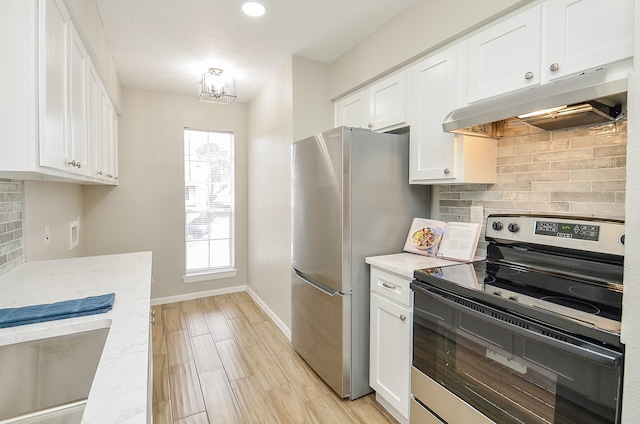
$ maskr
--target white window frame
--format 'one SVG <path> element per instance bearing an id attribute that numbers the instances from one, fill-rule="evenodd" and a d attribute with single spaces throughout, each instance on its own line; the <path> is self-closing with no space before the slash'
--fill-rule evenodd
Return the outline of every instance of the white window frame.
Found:
<path id="1" fill-rule="evenodd" d="M 185 259 L 185 274 L 182 279 L 186 283 L 191 283 L 216 279 L 236 277 L 237 273 L 235 266 L 235 192 L 236 188 L 235 179 L 235 142 L 233 133 L 228 131 L 184 128 L 183 164 L 186 170 L 183 174 L 184 182 L 184 201 Z M 217 214 L 226 215 L 226 212 L 215 211 L 213 205 L 193 207 L 194 199 L 190 197 L 188 205 L 187 200 L 187 189 L 191 195 L 196 193 L 195 185 L 203 182 L 193 181 L 187 181 L 187 138 L 190 132 L 197 132 L 212 135 L 224 134 L 230 136 L 230 198 L 228 202 L 230 207 L 229 218 L 229 264 L 218 266 L 211 266 L 211 241 L 221 240 L 208 233 L 206 238 L 193 239 L 190 230 L 190 216 L 196 213 Z M 189 253 L 190 243 L 193 250 L 194 243 L 202 244 L 207 242 L 207 262 L 209 266 L 189 269 Z M 192 165 L 188 174 L 193 177 Z M 212 221 L 206 225 L 211 229 Z"/>

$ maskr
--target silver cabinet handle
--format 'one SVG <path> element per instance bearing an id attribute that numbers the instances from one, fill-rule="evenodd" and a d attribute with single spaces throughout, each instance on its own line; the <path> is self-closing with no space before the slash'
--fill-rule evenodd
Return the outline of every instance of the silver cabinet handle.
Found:
<path id="1" fill-rule="evenodd" d="M 392 290 L 396 288 L 396 286 L 386 282 L 383 282 L 382 285 L 387 288 Z"/>
<path id="2" fill-rule="evenodd" d="M 533 78 L 533 73 L 531 72 L 527 72 L 524 77 L 528 80 Z"/>
<path id="3" fill-rule="evenodd" d="M 100 176 L 104 175 L 102 174 L 104 173 L 100 170 L 96 173 Z"/>
<path id="4" fill-rule="evenodd" d="M 406 316 L 404 315 L 400 315 L 400 317 L 399 317 L 401 321 L 405 321 L 406 320 Z"/>
<path id="5" fill-rule="evenodd" d="M 373 128 L 373 127 L 372 123 L 369 123 L 368 126 L 369 129 Z"/>
<path id="6" fill-rule="evenodd" d="M 445 168 L 443 172 L 444 172 L 445 175 L 449 175 L 451 172 L 452 171 L 448 168 Z"/>
<path id="7" fill-rule="evenodd" d="M 553 63 L 552 65 L 551 63 L 549 70 L 550 68 L 550 71 L 554 72 L 558 70 L 559 68 L 559 67 L 558 63 Z"/>

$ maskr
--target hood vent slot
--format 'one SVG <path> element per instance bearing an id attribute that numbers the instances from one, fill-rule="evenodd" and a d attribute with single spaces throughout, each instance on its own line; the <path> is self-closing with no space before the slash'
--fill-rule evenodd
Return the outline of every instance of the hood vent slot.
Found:
<path id="1" fill-rule="evenodd" d="M 518 116 L 519 119 L 528 124 L 546 130 L 556 130 L 587 125 L 592 125 L 614 121 L 621 113 L 621 105 L 617 105 L 612 107 L 596 101 L 589 101 L 555 110 L 536 114 L 535 113 Z"/>

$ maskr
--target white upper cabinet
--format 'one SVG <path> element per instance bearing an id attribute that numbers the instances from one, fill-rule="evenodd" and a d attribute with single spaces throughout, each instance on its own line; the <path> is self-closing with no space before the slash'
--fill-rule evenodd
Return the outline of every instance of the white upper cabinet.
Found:
<path id="1" fill-rule="evenodd" d="M 451 180 L 456 179 L 454 134 L 443 132 L 441 125 L 447 113 L 456 108 L 457 85 L 456 64 L 457 48 L 453 47 L 422 61 L 410 68 L 409 74 L 411 126 L 410 137 L 410 154 L 411 162 L 409 178 L 411 183 L 423 180 L 444 179 Z"/>
<path id="2" fill-rule="evenodd" d="M 633 0 L 619 0 L 612 2 L 597 0 L 553 0 L 548 2 L 548 57 L 543 69 L 550 80 L 586 71 L 633 56 Z"/>
<path id="3" fill-rule="evenodd" d="M 336 103 L 336 126 L 343 126 L 367 128 L 376 131 L 400 127 L 407 123 L 407 71 L 402 71 L 386 78 L 365 89 L 359 91 L 341 100 Z"/>
<path id="4" fill-rule="evenodd" d="M 447 114 L 458 106 L 458 46 L 453 46 L 416 64 L 409 69 L 410 115 L 411 128 L 410 135 L 410 183 L 418 184 L 489 183 L 495 182 L 496 174 L 496 141 L 492 139 L 462 136 L 443 132 L 442 123 Z"/>
<path id="5" fill-rule="evenodd" d="M 100 172 L 101 168 L 101 144 L 102 140 L 101 135 L 101 122 L 102 116 L 100 98 L 100 88 L 101 84 L 100 79 L 90 58 L 87 59 L 86 66 L 86 113 L 87 119 L 86 123 L 87 131 L 87 143 L 86 148 L 87 152 L 86 167 L 87 176 L 103 179 Z"/>
<path id="6" fill-rule="evenodd" d="M 494 25 L 476 34 L 468 39 L 468 102 L 471 103 L 505 93 L 537 85 L 542 81 L 540 72 L 542 48 L 541 28 L 542 22 L 542 6 L 538 5 Z"/>
<path id="7" fill-rule="evenodd" d="M 336 126 L 342 126 L 362 128 L 366 128 L 368 124 L 368 106 L 366 89 L 355 93 L 341 100 L 336 103 Z"/>
<path id="8" fill-rule="evenodd" d="M 599 0 L 550 0 L 519 12 L 508 18 L 479 31 L 468 39 L 467 102 L 472 103 L 594 70 L 631 57 L 633 53 L 633 0 L 622 0 L 612 3 Z"/>
<path id="9" fill-rule="evenodd" d="M 69 129 L 68 146 L 66 150 L 66 159 L 65 163 L 69 172 L 82 175 L 88 175 L 87 157 L 87 64 L 88 56 L 85 47 L 72 24 L 72 28 L 69 59 L 68 99 L 69 103 Z"/>
<path id="10" fill-rule="evenodd" d="M 407 122 L 407 71 L 402 71 L 387 78 L 375 84 L 368 89 L 369 107 L 369 121 L 367 126 L 374 131 L 396 126 Z"/>
<path id="11" fill-rule="evenodd" d="M 0 111 L 4 115 L 3 136 L 0 140 L 0 178 L 8 178 L 116 184 L 117 178 L 98 178 L 98 165 L 103 161 L 101 144 L 107 139 L 109 152 L 117 152 L 117 116 L 105 91 L 98 105 L 99 89 L 102 84 L 79 35 L 62 0 L 3 0 L 0 4 L 0 24 L 6 37 L 0 39 L 4 62 L 11 64 L 0 84 L 3 94 L 0 100 Z M 110 158 L 110 173 L 115 176 L 117 172 L 117 160 Z M 108 108 L 109 114 L 103 114 L 100 107 Z"/>
<path id="12" fill-rule="evenodd" d="M 68 125 L 68 64 L 71 21 L 62 0 L 45 0 L 39 2 L 39 57 L 40 65 L 38 95 L 39 95 L 40 165 L 60 170 L 66 170 Z"/>

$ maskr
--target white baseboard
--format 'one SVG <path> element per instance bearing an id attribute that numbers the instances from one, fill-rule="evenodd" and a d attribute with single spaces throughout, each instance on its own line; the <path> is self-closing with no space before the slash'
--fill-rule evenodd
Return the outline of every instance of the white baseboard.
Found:
<path id="1" fill-rule="evenodd" d="M 151 305 L 154 306 L 170 303 L 178 302 L 197 299 L 207 297 L 225 294 L 247 291 L 247 285 L 242 285 L 240 286 L 235 286 L 226 288 L 218 289 L 196 292 L 180 295 L 171 296 L 151 299 Z"/>
<path id="2" fill-rule="evenodd" d="M 247 291 L 249 294 L 264 311 L 265 311 L 287 338 L 291 342 L 291 331 L 280 319 L 268 306 L 251 288 L 247 286 Z"/>
<path id="3" fill-rule="evenodd" d="M 257 294 L 250 288 L 246 285 L 240 285 L 226 288 L 204 291 L 172 296 L 151 299 L 151 306 L 155 306 L 165 304 L 197 299 L 207 297 L 232 293 L 246 291 L 267 314 L 284 334 L 290 342 L 291 338 L 291 331 Z"/>

